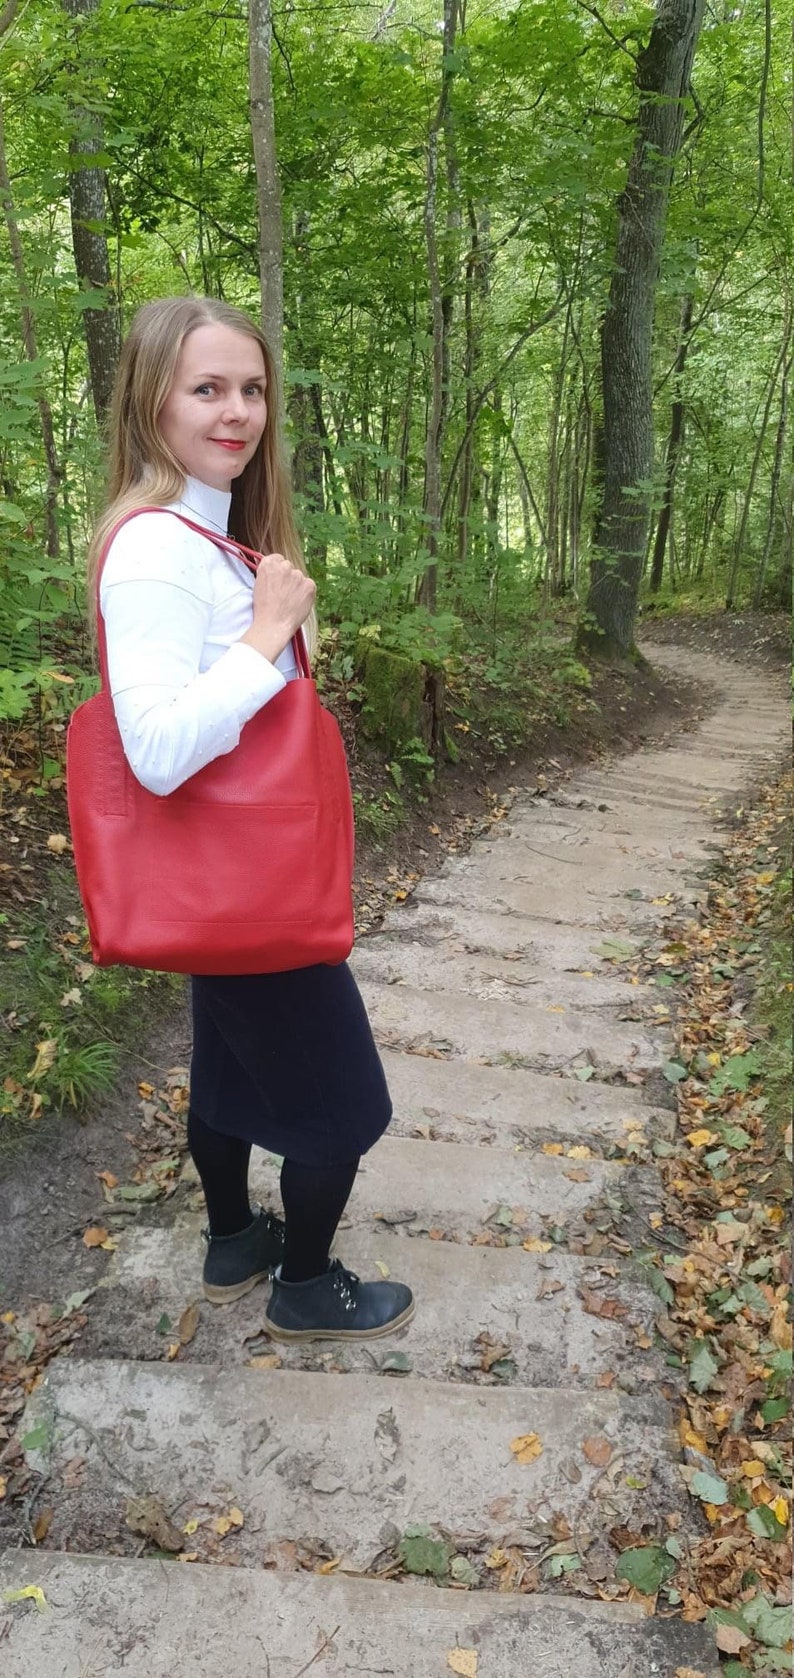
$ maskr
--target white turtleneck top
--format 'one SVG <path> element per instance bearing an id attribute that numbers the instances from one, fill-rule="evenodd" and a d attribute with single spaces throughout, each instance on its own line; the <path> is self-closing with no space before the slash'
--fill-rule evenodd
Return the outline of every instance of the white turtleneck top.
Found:
<path id="1" fill-rule="evenodd" d="M 252 623 L 253 578 L 242 562 L 168 515 L 177 511 L 207 528 L 226 535 L 231 496 L 188 477 L 182 499 L 161 513 L 147 513 L 128 522 L 113 540 L 103 568 L 99 601 L 106 633 L 111 694 L 125 752 L 136 778 L 152 793 L 167 795 L 208 763 L 237 746 L 243 726 L 298 673 L 291 644 L 274 664 L 240 639 Z"/>

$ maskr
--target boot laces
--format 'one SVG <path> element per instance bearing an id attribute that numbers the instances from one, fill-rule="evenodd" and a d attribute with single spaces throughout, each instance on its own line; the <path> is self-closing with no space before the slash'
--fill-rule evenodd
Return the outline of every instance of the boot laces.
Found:
<path id="1" fill-rule="evenodd" d="M 345 1311 L 350 1312 L 356 1308 L 356 1287 L 359 1281 L 358 1276 L 340 1266 L 334 1273 L 333 1283 L 334 1291 L 338 1293 L 342 1301 Z"/>

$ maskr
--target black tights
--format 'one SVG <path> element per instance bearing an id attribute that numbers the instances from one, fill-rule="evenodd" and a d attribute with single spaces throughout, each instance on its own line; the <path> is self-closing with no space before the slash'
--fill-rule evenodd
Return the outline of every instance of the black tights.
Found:
<path id="1" fill-rule="evenodd" d="M 359 1158 L 341 1165 L 309 1166 L 284 1158 L 280 1183 L 285 1216 L 285 1250 L 281 1270 L 282 1279 L 288 1282 L 305 1281 L 326 1271 L 332 1240 L 352 1189 L 359 1163 Z M 248 1194 L 248 1176 L 251 1142 L 211 1129 L 190 1108 L 187 1131 L 190 1152 L 199 1173 L 207 1205 L 211 1235 L 229 1236 L 250 1225 L 252 1216 Z"/>

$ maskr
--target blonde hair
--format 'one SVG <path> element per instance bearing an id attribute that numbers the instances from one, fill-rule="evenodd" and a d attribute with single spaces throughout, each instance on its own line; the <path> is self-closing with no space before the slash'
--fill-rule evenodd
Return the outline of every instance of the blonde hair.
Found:
<path id="1" fill-rule="evenodd" d="M 184 339 L 200 325 L 224 325 L 253 339 L 262 350 L 268 395 L 266 427 L 256 452 L 233 484 L 229 526 L 231 536 L 260 553 L 279 552 L 305 574 L 306 570 L 293 512 L 289 479 L 279 436 L 279 394 L 275 362 L 263 332 L 247 315 L 224 302 L 200 297 L 172 297 L 148 302 L 137 311 L 121 351 L 110 417 L 110 456 L 107 504 L 97 523 L 88 553 L 87 576 L 90 607 L 95 611 L 97 566 L 107 536 L 120 517 L 138 507 L 167 505 L 182 498 L 187 472 L 164 440 L 157 421 L 174 381 Z M 305 627 L 311 647 L 317 637 L 314 612 Z"/>

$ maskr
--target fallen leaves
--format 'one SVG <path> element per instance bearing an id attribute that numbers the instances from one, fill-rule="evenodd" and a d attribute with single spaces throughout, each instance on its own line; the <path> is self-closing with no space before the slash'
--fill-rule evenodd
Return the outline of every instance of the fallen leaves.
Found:
<path id="1" fill-rule="evenodd" d="M 174 1553 L 183 1549 L 183 1534 L 173 1522 L 159 1499 L 153 1493 L 127 1500 L 125 1512 L 125 1525 L 133 1532 L 153 1543 L 159 1548 Z"/>
<path id="2" fill-rule="evenodd" d="M 510 1449 L 519 1464 L 528 1465 L 538 1459 L 542 1453 L 543 1446 L 537 1433 L 533 1432 L 514 1439 L 510 1445 Z"/>
<path id="3" fill-rule="evenodd" d="M 767 1065 L 752 1019 L 751 997 L 769 953 L 763 930 L 769 919 L 770 888 L 778 868 L 759 869 L 758 856 L 777 854 L 776 836 L 788 814 L 790 779 L 768 790 L 748 824 L 732 835 L 703 918 L 676 928 L 667 949 L 649 961 L 667 968 L 666 983 L 680 984 L 676 1056 L 661 1069 L 677 1092 L 679 1139 L 658 1153 L 667 1195 L 660 1223 L 675 1241 L 655 1255 L 657 1291 L 668 1309 L 656 1324 L 668 1346 L 668 1361 L 684 1373 L 686 1406 L 677 1426 L 685 1460 L 681 1471 L 711 1530 L 690 1545 L 688 1588 L 680 1593 L 684 1619 L 711 1618 L 720 1651 L 734 1658 L 730 1678 L 746 1670 L 791 1671 L 790 1609 L 791 1445 L 786 1426 L 792 1365 L 792 1333 L 789 1309 L 791 1261 L 783 1231 L 791 1175 L 781 1136 L 769 1123 L 762 1075 Z"/>
<path id="4" fill-rule="evenodd" d="M 459 1678 L 477 1678 L 478 1664 L 478 1655 L 476 1650 L 470 1649 L 456 1648 L 448 1653 L 447 1663 L 451 1671 L 459 1675 Z"/>

